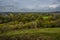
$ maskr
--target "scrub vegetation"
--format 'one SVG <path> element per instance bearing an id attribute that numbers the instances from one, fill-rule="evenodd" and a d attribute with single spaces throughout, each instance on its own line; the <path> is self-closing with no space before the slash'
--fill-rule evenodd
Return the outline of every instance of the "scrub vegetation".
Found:
<path id="1" fill-rule="evenodd" d="M 58 13 L 52 13 L 54 12 L 50 13 L 46 13 L 32 12 L 26 12 L 28 13 L 25 12 L 21 13 L 23 12 L 18 13 L 14 13 L 11 12 L 7 13 L 0 13 L 0 40 L 60 40 L 60 14 Z"/>

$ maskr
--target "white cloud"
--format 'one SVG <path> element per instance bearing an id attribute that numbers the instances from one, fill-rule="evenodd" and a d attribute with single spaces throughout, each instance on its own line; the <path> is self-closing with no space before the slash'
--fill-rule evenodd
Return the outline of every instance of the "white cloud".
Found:
<path id="1" fill-rule="evenodd" d="M 60 5 L 58 4 L 53 4 L 48 6 L 50 8 L 56 8 Z"/>

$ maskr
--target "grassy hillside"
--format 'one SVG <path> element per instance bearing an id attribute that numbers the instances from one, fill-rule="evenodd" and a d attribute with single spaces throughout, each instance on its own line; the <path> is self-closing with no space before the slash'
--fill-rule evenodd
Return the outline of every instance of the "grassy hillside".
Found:
<path id="1" fill-rule="evenodd" d="M 13 14 L 15 13 L 0 14 L 0 40 L 60 40 L 60 14 L 56 13 L 35 13 L 31 12 L 33 13 L 29 12 L 31 13 L 19 13 L 15 14 L 17 13 Z"/>
<path id="2" fill-rule="evenodd" d="M 29 29 L 21 30 L 17 30 L 5 32 L 1 34 L 0 35 L 0 40 L 56 40 L 60 40 L 60 28 L 44 28 L 42 29 Z M 4 38 L 5 39 L 3 39 L 3 38 Z"/>

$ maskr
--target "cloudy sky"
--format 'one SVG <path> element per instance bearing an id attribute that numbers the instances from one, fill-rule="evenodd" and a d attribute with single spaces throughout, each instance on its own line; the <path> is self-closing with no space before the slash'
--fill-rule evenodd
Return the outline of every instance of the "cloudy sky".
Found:
<path id="1" fill-rule="evenodd" d="M 0 12 L 42 12 L 55 11 L 60 11 L 60 0 L 0 0 Z"/>

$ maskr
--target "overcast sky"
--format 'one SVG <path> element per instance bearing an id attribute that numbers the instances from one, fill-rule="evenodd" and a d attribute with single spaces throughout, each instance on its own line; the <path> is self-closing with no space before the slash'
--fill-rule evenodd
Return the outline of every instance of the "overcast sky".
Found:
<path id="1" fill-rule="evenodd" d="M 43 11 L 41 12 L 48 11 L 46 12 L 51 11 L 60 11 L 60 0 L 0 0 L 0 12 L 35 12 L 33 11 L 38 12 L 40 12 Z"/>

